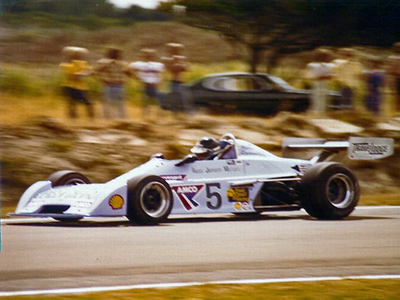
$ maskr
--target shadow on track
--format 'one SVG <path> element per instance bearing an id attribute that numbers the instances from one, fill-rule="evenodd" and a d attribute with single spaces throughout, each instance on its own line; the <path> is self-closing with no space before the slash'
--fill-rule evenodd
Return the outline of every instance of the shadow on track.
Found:
<path id="1" fill-rule="evenodd" d="M 113 220 L 99 221 L 92 219 L 85 219 L 74 222 L 60 222 L 55 220 L 49 219 L 38 220 L 37 222 L 29 222 L 21 220 L 21 222 L 6 223 L 7 225 L 18 226 L 55 227 L 69 227 L 73 228 L 102 227 L 144 227 L 167 226 L 172 226 L 175 224 L 194 223 L 243 222 L 255 221 L 259 222 L 266 221 L 300 220 L 318 222 L 350 222 L 366 220 L 392 219 L 389 217 L 355 216 L 350 216 L 341 220 L 318 220 L 313 218 L 308 215 L 293 215 L 261 214 L 228 214 L 221 216 L 196 216 L 192 217 L 176 215 L 169 219 L 165 222 L 158 225 L 144 225 L 132 223 L 127 220 L 123 220 L 119 219 L 118 221 Z"/>

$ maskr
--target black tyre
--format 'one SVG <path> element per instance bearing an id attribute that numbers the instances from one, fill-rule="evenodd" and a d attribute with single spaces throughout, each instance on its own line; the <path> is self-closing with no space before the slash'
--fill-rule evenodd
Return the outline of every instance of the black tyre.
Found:
<path id="1" fill-rule="evenodd" d="M 52 182 L 52 186 L 54 187 L 59 186 L 72 185 L 85 184 L 89 184 L 90 182 L 88 178 L 81 174 L 77 172 L 69 170 L 63 170 L 54 173 L 50 175 L 48 179 Z"/>
<path id="2" fill-rule="evenodd" d="M 89 184 L 90 182 L 88 178 L 81 174 L 77 172 L 69 170 L 61 170 L 63 171 L 58 171 L 54 173 L 49 176 L 48 180 L 50 180 L 52 184 L 52 187 L 63 186 L 73 185 L 84 184 Z M 82 218 L 53 218 L 61 222 L 75 222 L 81 219 Z"/>
<path id="3" fill-rule="evenodd" d="M 306 112 L 309 107 L 309 100 L 307 99 L 294 99 L 292 102 L 292 106 L 290 110 L 292 112 Z"/>
<path id="4" fill-rule="evenodd" d="M 359 197 L 359 187 L 357 179 L 349 169 L 340 163 L 328 162 L 323 162 L 312 166 L 305 174 L 301 183 L 301 204 L 310 216 L 320 219 L 341 219 L 349 215 L 354 209 L 357 204 Z"/>
<path id="5" fill-rule="evenodd" d="M 128 182 L 128 202 L 127 217 L 131 222 L 148 225 L 154 225 L 166 221 L 171 211 L 173 203 L 173 198 L 171 190 L 165 180 L 157 176 L 142 176 L 144 177 L 135 178 Z"/>

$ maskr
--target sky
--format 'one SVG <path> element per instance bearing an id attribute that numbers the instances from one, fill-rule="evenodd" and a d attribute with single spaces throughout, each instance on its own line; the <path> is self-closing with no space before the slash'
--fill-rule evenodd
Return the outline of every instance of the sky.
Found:
<path id="1" fill-rule="evenodd" d="M 145 8 L 155 8 L 157 5 L 159 1 L 160 0 L 109 0 L 107 1 L 118 7 L 122 8 L 126 8 L 131 6 L 132 5 L 137 5 L 141 6 Z"/>

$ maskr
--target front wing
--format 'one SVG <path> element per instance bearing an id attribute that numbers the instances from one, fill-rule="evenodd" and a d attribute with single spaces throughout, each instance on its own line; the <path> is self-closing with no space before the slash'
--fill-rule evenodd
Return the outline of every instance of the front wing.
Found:
<path id="1" fill-rule="evenodd" d="M 51 187 L 51 181 L 38 181 L 27 189 L 21 198 L 15 212 L 9 216 L 51 217 L 56 218 L 80 218 L 90 216 L 122 216 L 126 215 L 127 205 L 127 185 L 116 185 L 115 183 L 95 184 L 89 184 L 70 186 Z"/>

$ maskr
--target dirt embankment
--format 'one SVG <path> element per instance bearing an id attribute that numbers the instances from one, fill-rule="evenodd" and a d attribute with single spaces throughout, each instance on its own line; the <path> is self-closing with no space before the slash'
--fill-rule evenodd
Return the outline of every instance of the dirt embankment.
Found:
<path id="1" fill-rule="evenodd" d="M 320 137 L 330 139 L 346 139 L 350 136 L 366 136 L 391 137 L 395 139 L 395 153 L 392 157 L 375 161 L 357 161 L 343 160 L 356 174 L 360 181 L 363 193 L 400 193 L 400 119 L 391 119 L 381 123 L 371 121 L 369 117 L 355 119 L 351 114 L 348 117 L 341 115 L 342 122 L 332 118 L 317 119 L 302 115 L 293 115 L 284 113 L 270 119 L 242 116 L 211 116 L 199 115 L 174 117 L 170 116 L 144 121 L 116 121 L 103 125 L 95 124 L 91 126 L 69 126 L 66 122 L 45 117 L 35 119 L 21 126 L 0 126 L 2 170 L 1 168 L 2 207 L 13 207 L 25 189 L 35 181 L 45 179 L 53 172 L 63 169 L 71 169 L 83 173 L 93 182 L 104 182 L 131 169 L 148 160 L 152 154 L 162 152 L 167 159 L 182 158 L 189 150 L 196 140 L 204 136 L 212 136 L 217 138 L 225 133 L 230 132 L 238 138 L 244 139 L 256 144 L 280 156 L 282 138 L 287 136 L 298 137 Z"/>

